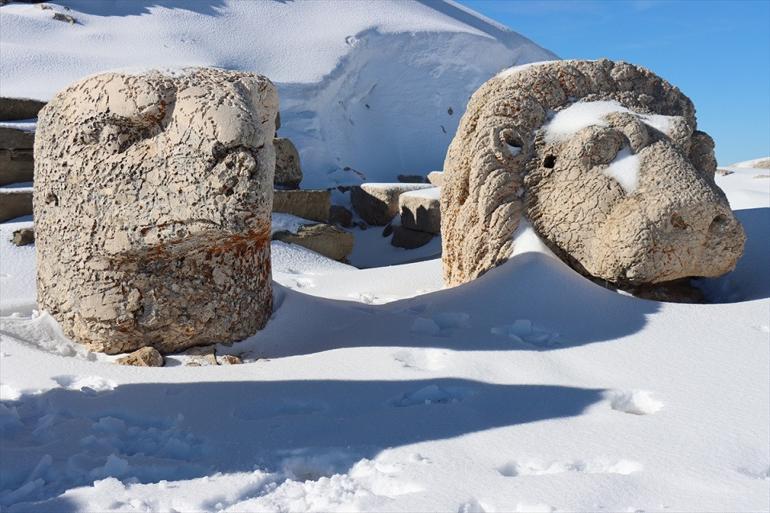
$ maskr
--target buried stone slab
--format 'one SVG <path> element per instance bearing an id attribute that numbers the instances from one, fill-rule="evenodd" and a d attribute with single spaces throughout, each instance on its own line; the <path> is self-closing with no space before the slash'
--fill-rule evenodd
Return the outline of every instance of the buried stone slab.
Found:
<path id="1" fill-rule="evenodd" d="M 40 110 L 45 106 L 45 102 L 31 99 L 16 98 L 0 97 L 0 121 L 14 121 L 31 119 L 37 117 Z"/>
<path id="2" fill-rule="evenodd" d="M 149 345 L 162 352 L 180 351 L 188 347 L 244 339 L 264 326 L 272 312 L 270 269 L 270 236 L 274 163 L 273 134 L 278 101 L 275 87 L 266 78 L 248 73 L 200 68 L 179 71 L 136 74 L 106 73 L 81 80 L 60 93 L 40 112 L 35 142 L 35 224 L 38 267 L 38 304 L 58 321 L 67 336 L 97 351 L 117 354 Z"/>
<path id="3" fill-rule="evenodd" d="M 399 196 L 406 192 L 433 187 L 432 185 L 423 183 L 365 183 L 360 186 L 351 189 L 351 200 L 353 208 L 364 221 L 370 225 L 383 226 L 387 225 L 399 211 Z"/>
<path id="4" fill-rule="evenodd" d="M 274 234 L 272 239 L 288 243 L 295 244 L 302 246 L 334 260 L 342 261 L 352 252 L 354 241 L 354 236 L 349 232 L 327 224 L 320 223 L 300 226 L 295 234 L 289 231 L 281 231 Z"/>
<path id="5" fill-rule="evenodd" d="M 331 194 L 328 190 L 274 190 L 272 212 L 291 214 L 302 218 L 325 223 L 329 221 Z"/>
<path id="6" fill-rule="evenodd" d="M 440 202 L 440 188 L 434 186 L 433 188 L 425 189 L 403 193 L 399 198 L 399 202 L 402 226 L 409 229 L 426 232 L 437 235 L 440 234 L 441 221 Z"/>
<path id="7" fill-rule="evenodd" d="M 5 189 L 0 191 L 0 222 L 3 222 L 20 217 L 32 215 L 33 211 L 33 194 L 32 190 L 16 189 Z"/>
<path id="8" fill-rule="evenodd" d="M 695 276 L 714 277 L 733 270 L 744 249 L 745 235 L 722 190 L 713 182 L 716 169 L 713 139 L 698 129 L 692 102 L 678 89 L 650 71 L 633 64 L 604 60 L 592 61 L 556 61 L 509 69 L 490 79 L 473 94 L 446 156 L 441 197 L 443 275 L 447 286 L 468 282 L 507 260 L 513 249 L 513 235 L 522 219 L 526 219 L 554 253 L 579 272 L 626 290 Z"/>
<path id="9" fill-rule="evenodd" d="M 7 150 L 15 150 L 19 149 L 24 150 L 31 150 L 34 146 L 34 141 L 35 135 L 34 131 L 21 129 L 8 126 L 4 126 L 0 125 L 0 149 Z"/>
<path id="10" fill-rule="evenodd" d="M 33 149 L 28 149 L 14 150 L 0 149 L 0 186 L 14 183 L 25 182 L 33 182 L 34 170 Z"/>

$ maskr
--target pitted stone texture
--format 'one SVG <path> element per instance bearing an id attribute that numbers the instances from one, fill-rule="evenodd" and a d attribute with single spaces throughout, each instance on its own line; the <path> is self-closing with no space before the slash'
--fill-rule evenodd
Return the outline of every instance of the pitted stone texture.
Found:
<path id="1" fill-rule="evenodd" d="M 712 139 L 697 129 L 693 103 L 677 89 L 646 69 L 624 62 L 601 61 L 560 61 L 541 63 L 504 72 L 486 82 L 472 97 L 447 154 L 441 199 L 444 281 L 450 286 L 470 281 L 507 259 L 512 252 L 513 234 L 524 215 L 537 232 L 563 260 L 582 273 L 623 286 L 654 284 L 692 276 L 718 276 L 733 269 L 743 250 L 745 236 L 722 191 L 714 183 L 715 164 Z M 604 126 L 589 126 L 553 143 L 546 141 L 544 124 L 555 113 L 577 102 L 614 101 L 632 112 L 615 112 L 604 117 Z M 638 187 L 630 193 L 604 172 L 623 149 L 639 159 Z M 666 134 L 644 123 L 643 115 L 671 116 Z"/>
<path id="2" fill-rule="evenodd" d="M 299 155 L 297 150 L 292 141 L 286 138 L 275 138 L 274 143 L 276 158 L 276 162 L 274 184 L 279 187 L 294 189 L 298 188 L 303 176 L 301 169 Z"/>
<path id="3" fill-rule="evenodd" d="M 97 351 L 119 353 L 150 345 L 162 352 L 178 351 L 191 346 L 240 340 L 263 328 L 273 308 L 270 274 L 270 224 L 275 156 L 272 143 L 278 100 L 275 88 L 266 78 L 247 73 L 202 68 L 173 73 L 151 72 L 139 75 L 110 73 L 87 78 L 62 91 L 40 112 L 35 143 L 35 174 L 34 195 L 38 267 L 38 303 L 52 314 L 69 336 Z"/>

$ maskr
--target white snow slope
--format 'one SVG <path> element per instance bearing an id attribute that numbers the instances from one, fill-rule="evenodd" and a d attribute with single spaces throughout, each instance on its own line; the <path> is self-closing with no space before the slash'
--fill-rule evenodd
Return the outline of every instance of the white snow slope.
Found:
<path id="1" fill-rule="evenodd" d="M 344 183 L 359 183 L 362 174 L 368 181 L 394 181 L 398 174 L 427 173 L 442 167 L 445 153 L 470 95 L 479 85 L 505 67 L 539 60 L 554 59 L 554 55 L 521 36 L 450 1 L 437 0 L 317 1 L 270 0 L 250 1 L 228 0 L 61 0 L 51 10 L 20 4 L 0 6 L 0 95 L 46 99 L 81 77 L 111 69 L 192 66 L 205 65 L 263 73 L 278 85 L 281 102 L 282 133 L 298 145 L 305 174 L 303 188 L 323 187 Z M 52 20 L 53 11 L 74 15 L 77 25 Z"/>
<path id="2" fill-rule="evenodd" d="M 334 262 L 299 247 L 273 243 L 276 312 L 265 330 L 246 340 L 216 351 L 242 356 L 244 365 L 190 367 L 188 355 L 171 355 L 165 368 L 127 368 L 110 363 L 115 357 L 93 354 L 64 338 L 50 317 L 34 312 L 34 246 L 16 248 L 7 241 L 12 230 L 31 221 L 0 224 L 0 344 L 0 508 L 8 512 L 393 511 L 615 511 L 767 511 L 770 498 L 770 250 L 770 180 L 754 178 L 760 170 L 742 169 L 718 178 L 748 233 L 746 253 L 733 273 L 703 285 L 708 293 L 731 303 L 696 305 L 658 303 L 617 294 L 585 280 L 549 254 L 530 232 L 521 234 L 512 260 L 466 286 L 442 290 L 440 260 L 362 270 Z"/>

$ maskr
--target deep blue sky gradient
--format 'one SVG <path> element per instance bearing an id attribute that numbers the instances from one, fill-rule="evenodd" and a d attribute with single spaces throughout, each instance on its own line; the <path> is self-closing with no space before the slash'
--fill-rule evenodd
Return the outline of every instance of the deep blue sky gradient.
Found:
<path id="1" fill-rule="evenodd" d="M 551 0 L 458 0 L 464 5 L 509 27 L 563 58 L 595 59 L 605 57 L 616 60 L 623 60 L 647 67 L 680 88 L 695 103 L 700 128 L 715 138 L 717 159 L 721 165 L 770 155 L 770 0 L 721 1 L 593 0 L 573 1 Z"/>

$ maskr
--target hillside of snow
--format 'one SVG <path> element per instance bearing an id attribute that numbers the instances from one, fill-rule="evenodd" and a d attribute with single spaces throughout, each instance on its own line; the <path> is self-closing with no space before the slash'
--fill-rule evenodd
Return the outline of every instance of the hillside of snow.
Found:
<path id="1" fill-rule="evenodd" d="M 132 0 L 64 0 L 47 4 L 51 9 L 22 4 L 0 6 L 0 96 L 48 99 L 70 83 L 88 75 L 114 69 L 193 66 L 214 66 L 262 73 L 278 85 L 281 104 L 281 135 L 293 139 L 300 152 L 305 177 L 302 188 L 324 187 L 362 181 L 394 181 L 398 174 L 424 174 L 442 167 L 445 153 L 470 95 L 493 74 L 512 65 L 554 58 L 553 54 L 521 36 L 450 1 L 430 0 L 331 1 L 325 2 L 210 0 L 155 0 L 148 2 Z M 71 15 L 78 21 L 74 25 L 52 19 L 55 12 Z"/>

